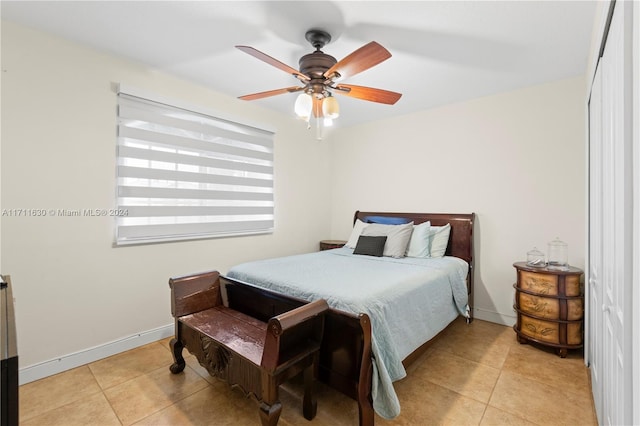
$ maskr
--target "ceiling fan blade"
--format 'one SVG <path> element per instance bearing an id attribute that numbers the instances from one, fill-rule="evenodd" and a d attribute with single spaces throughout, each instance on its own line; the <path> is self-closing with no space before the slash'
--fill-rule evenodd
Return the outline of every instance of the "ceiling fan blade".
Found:
<path id="1" fill-rule="evenodd" d="M 279 69 L 293 75 L 301 80 L 307 81 L 311 79 L 297 70 L 260 51 L 252 47 L 248 46 L 235 46 L 236 48 Z"/>
<path id="2" fill-rule="evenodd" d="M 334 93 L 369 101 L 392 105 L 398 101 L 403 94 L 385 90 L 362 86 L 341 84 L 336 86 Z"/>
<path id="3" fill-rule="evenodd" d="M 244 100 L 254 100 L 263 98 L 277 95 L 287 93 L 291 93 L 303 90 L 306 88 L 303 86 L 293 86 L 291 87 L 285 88 L 268 91 L 262 92 L 241 96 L 238 98 Z"/>
<path id="4" fill-rule="evenodd" d="M 339 78 L 343 78 L 355 75 L 372 67 L 384 61 L 392 56 L 390 52 L 382 46 L 376 42 L 372 41 L 358 49 L 339 61 L 325 72 L 324 75 L 327 78 L 334 78 L 338 74 Z"/>

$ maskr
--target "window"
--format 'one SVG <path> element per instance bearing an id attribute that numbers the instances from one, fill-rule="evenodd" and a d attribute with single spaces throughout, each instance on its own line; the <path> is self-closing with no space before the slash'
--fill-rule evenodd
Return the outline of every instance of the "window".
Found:
<path id="1" fill-rule="evenodd" d="M 264 233 L 272 232 L 274 225 L 273 161 L 273 132 L 219 118 L 188 108 L 179 107 L 126 92 L 121 87 L 118 98 L 117 193 L 116 245 Z"/>

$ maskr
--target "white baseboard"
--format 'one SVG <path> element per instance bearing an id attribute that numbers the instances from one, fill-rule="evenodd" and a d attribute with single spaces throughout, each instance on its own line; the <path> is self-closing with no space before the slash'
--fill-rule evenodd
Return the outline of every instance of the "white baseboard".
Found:
<path id="1" fill-rule="evenodd" d="M 474 307 L 474 318 L 499 324 L 507 326 L 513 326 L 516 322 L 516 318 L 515 314 L 505 314 L 480 308 Z"/>
<path id="2" fill-rule="evenodd" d="M 174 333 L 174 324 L 164 326 L 143 332 L 111 342 L 60 357 L 52 360 L 46 361 L 19 369 L 19 384 L 21 385 L 53 375 L 74 368 L 150 343 L 172 336 Z"/>

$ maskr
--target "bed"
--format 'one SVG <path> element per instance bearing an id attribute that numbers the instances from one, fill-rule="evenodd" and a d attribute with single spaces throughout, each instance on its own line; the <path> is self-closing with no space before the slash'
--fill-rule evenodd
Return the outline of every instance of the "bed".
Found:
<path id="1" fill-rule="evenodd" d="M 405 368 L 420 356 L 439 334 L 454 320 L 462 314 L 471 322 L 473 309 L 473 230 L 474 214 L 449 214 L 365 212 L 355 211 L 354 226 L 375 218 L 396 220 L 416 226 L 429 221 L 432 227 L 451 225 L 444 255 L 440 258 L 388 257 L 367 256 L 354 254 L 354 249 L 346 247 L 314 253 L 250 262 L 234 266 L 222 278 L 232 303 L 251 304 L 256 316 L 266 317 L 308 301 L 324 298 L 331 308 L 325 319 L 325 330 L 320 354 L 319 379 L 358 402 L 360 425 L 374 424 L 374 411 L 385 418 L 393 418 L 400 412 L 400 406 L 392 384 L 406 375 Z"/>

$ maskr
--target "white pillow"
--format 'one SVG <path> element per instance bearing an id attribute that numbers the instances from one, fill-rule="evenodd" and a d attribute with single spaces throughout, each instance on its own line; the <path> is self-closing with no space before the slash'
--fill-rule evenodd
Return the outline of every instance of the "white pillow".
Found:
<path id="1" fill-rule="evenodd" d="M 346 247 L 354 249 L 362 232 L 369 224 L 364 222 L 359 219 L 357 219 L 352 230 L 352 232 L 345 246 Z"/>
<path id="2" fill-rule="evenodd" d="M 446 225 L 438 227 L 431 226 L 431 240 L 430 257 L 434 258 L 443 257 L 447 248 L 450 232 L 450 224 L 446 224 Z"/>
<path id="3" fill-rule="evenodd" d="M 362 235 L 369 236 L 388 236 L 384 247 L 383 256 L 399 258 L 404 257 L 413 231 L 413 222 L 402 225 L 370 224 L 362 231 Z"/>
<path id="4" fill-rule="evenodd" d="M 429 221 L 416 225 L 414 225 L 413 230 L 406 254 L 407 257 L 426 258 L 430 257 L 431 225 Z"/>

